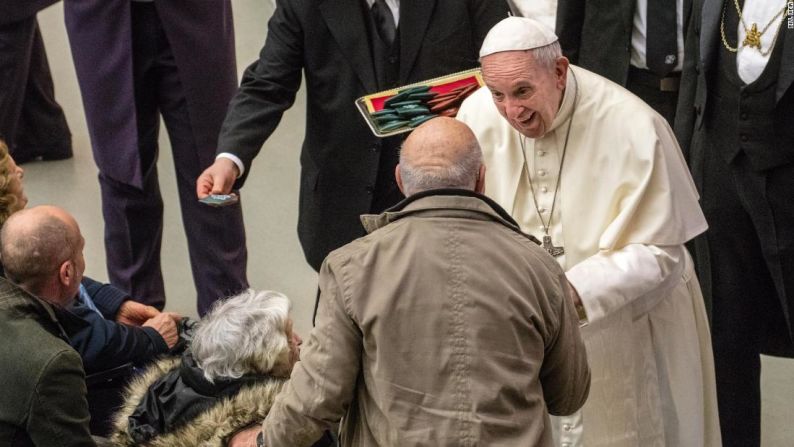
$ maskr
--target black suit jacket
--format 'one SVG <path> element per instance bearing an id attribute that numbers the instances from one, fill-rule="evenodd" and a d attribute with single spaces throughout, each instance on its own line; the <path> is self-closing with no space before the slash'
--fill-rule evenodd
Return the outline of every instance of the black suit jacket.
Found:
<path id="1" fill-rule="evenodd" d="M 298 233 L 307 260 L 316 270 L 330 251 L 364 234 L 358 215 L 370 212 L 380 156 L 381 141 L 372 134 L 354 106 L 355 99 L 378 90 L 364 18 L 364 0 L 280 0 L 268 26 L 268 35 L 259 59 L 245 71 L 240 88 L 232 102 L 219 139 L 219 152 L 232 152 L 245 163 L 247 176 L 252 161 L 278 124 L 284 111 L 293 104 L 303 74 L 307 88 L 306 129 L 301 155 L 300 207 Z M 480 45 L 486 34 L 495 23 L 507 16 L 508 6 L 503 0 L 402 0 L 400 6 L 400 62 L 399 81 L 401 85 L 476 67 Z M 235 187 L 243 186 L 244 176 Z"/>
<path id="2" fill-rule="evenodd" d="M 720 23 L 724 0 L 694 0 L 685 46 L 685 57 L 675 124 L 675 131 L 682 149 L 689 162 L 695 182 L 700 184 L 703 155 L 703 119 L 708 107 L 719 107 L 719 104 L 708 103 L 708 90 L 717 70 L 716 61 L 717 52 L 722 44 L 720 34 Z M 771 169 L 791 162 L 794 158 L 794 89 L 791 84 L 794 80 L 794 30 L 786 30 L 783 45 L 783 55 L 780 65 L 776 93 L 775 128 L 778 133 L 775 137 L 777 144 L 770 146 L 767 153 L 748 154 L 753 159 L 752 164 L 763 169 Z M 785 20 L 781 27 L 787 27 Z M 726 127 L 733 124 L 725 122 Z"/>
<path id="3" fill-rule="evenodd" d="M 637 0 L 557 0 L 556 31 L 564 54 L 572 63 L 597 73 L 621 85 L 626 85 L 631 55 L 631 40 L 633 28 L 633 21 Z M 684 31 L 687 29 L 692 0 L 683 0 Z"/>
<path id="4" fill-rule="evenodd" d="M 704 117 L 708 110 L 723 105 L 708 100 L 708 89 L 712 87 L 717 69 L 717 53 L 721 47 L 720 25 L 723 2 L 732 0 L 694 0 L 685 45 L 685 55 L 675 123 L 675 132 L 705 207 L 720 201 L 720 191 L 704 191 L 703 184 L 706 150 L 712 144 L 707 141 L 703 125 Z M 783 166 L 790 166 L 794 157 L 794 70 L 794 30 L 785 30 L 782 59 L 780 63 L 776 93 L 774 144 L 770 145 L 764 150 L 746 154 L 750 160 L 750 165 L 762 171 L 768 171 Z M 707 305 L 711 302 L 711 260 L 707 239 L 701 236 L 694 241 L 698 271 Z M 775 240 L 776 236 L 761 230 L 757 235 L 762 241 Z M 731 122 L 715 123 L 717 130 L 737 125 Z M 775 176 L 769 175 L 767 179 L 767 187 L 772 189 Z M 758 197 L 758 204 L 767 204 L 767 197 Z M 794 202 L 788 202 L 790 207 L 794 206 Z M 781 26 L 787 27 L 785 20 Z M 723 148 L 713 147 L 717 151 Z"/>

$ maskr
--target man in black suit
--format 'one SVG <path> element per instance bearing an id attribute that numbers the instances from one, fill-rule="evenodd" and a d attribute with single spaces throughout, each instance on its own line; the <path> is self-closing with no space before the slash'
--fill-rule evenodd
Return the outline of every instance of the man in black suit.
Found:
<path id="1" fill-rule="evenodd" d="M 597 73 L 623 86 L 642 99 L 663 116 L 672 127 L 675 115 L 684 50 L 684 36 L 692 0 L 557 0 L 556 31 L 564 54 L 572 63 Z"/>
<path id="2" fill-rule="evenodd" d="M 794 30 L 789 24 L 783 2 L 748 2 L 740 10 L 732 0 L 698 0 L 693 5 L 676 124 L 676 132 L 701 195 L 701 203 L 710 227 L 703 237 L 696 240 L 696 259 L 705 297 L 711 303 L 713 343 L 722 438 L 725 446 L 758 446 L 760 442 L 760 353 L 794 358 L 791 321 L 794 315 L 794 138 Z M 765 31 L 756 36 L 752 31 L 753 27 Z"/>
<path id="3" fill-rule="evenodd" d="M 0 138 L 5 139 L 16 162 L 21 164 L 41 156 L 46 161 L 72 157 L 71 136 L 63 111 L 54 98 L 54 89 L 43 41 L 36 17 L 37 12 L 57 2 L 57 0 L 0 0 Z"/>
<path id="4" fill-rule="evenodd" d="M 403 198 L 393 179 L 401 137 L 380 139 L 373 135 L 354 106 L 355 99 L 370 93 L 438 76 L 476 67 L 479 48 L 488 30 L 509 12 L 504 0 L 335 0 L 313 1 L 279 0 L 274 14 L 269 23 L 268 36 L 259 59 L 246 70 L 240 88 L 232 102 L 220 135 L 217 161 L 198 178 L 197 192 L 200 197 L 241 187 L 260 148 L 277 126 L 283 112 L 293 104 L 303 71 L 307 88 L 306 135 L 301 154 L 300 209 L 298 233 L 307 261 L 317 271 L 328 252 L 364 234 L 358 215 L 381 212 Z"/>

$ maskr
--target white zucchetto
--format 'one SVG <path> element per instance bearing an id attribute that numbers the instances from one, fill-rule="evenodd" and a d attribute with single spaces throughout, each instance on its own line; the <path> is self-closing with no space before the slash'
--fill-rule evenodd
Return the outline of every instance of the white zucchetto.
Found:
<path id="1" fill-rule="evenodd" d="M 559 39 L 552 29 L 541 22 L 530 18 L 520 17 L 509 17 L 499 22 L 489 31 L 484 40 L 479 54 L 480 58 L 499 52 L 529 50 L 549 45 Z"/>

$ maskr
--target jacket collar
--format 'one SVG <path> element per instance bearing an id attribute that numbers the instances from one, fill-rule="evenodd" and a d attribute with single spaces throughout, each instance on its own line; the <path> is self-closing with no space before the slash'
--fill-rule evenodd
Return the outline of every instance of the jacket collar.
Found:
<path id="1" fill-rule="evenodd" d="M 519 226 L 511 216 L 493 200 L 481 194 L 468 190 L 452 188 L 443 188 L 417 193 L 405 199 L 393 207 L 378 215 L 361 215 L 361 223 L 369 234 L 383 227 L 404 217 L 431 212 L 450 213 L 464 211 L 501 224 L 520 234 L 538 244 L 541 244 L 537 239 L 522 232 Z"/>
<path id="2" fill-rule="evenodd" d="M 375 92 L 377 84 L 372 61 L 370 44 L 367 38 L 367 31 L 363 20 L 357 18 L 362 16 L 362 2 L 349 0 L 324 0 L 319 5 L 320 12 L 331 34 L 338 44 L 342 53 L 347 59 L 367 92 Z M 412 68 L 420 51 L 431 17 L 435 10 L 436 0 L 401 0 L 399 28 L 400 42 L 400 62 L 399 83 L 404 84 L 408 82 Z"/>
<path id="3" fill-rule="evenodd" d="M 65 331 L 59 321 L 56 310 L 53 306 L 14 284 L 3 276 L 0 279 L 0 307 L 7 308 L 14 308 L 22 313 L 36 315 L 40 321 L 56 335 L 68 341 Z"/>
<path id="4" fill-rule="evenodd" d="M 239 378 L 216 378 L 213 383 L 205 378 L 204 373 L 193 357 L 191 351 L 187 350 L 182 356 L 180 363 L 154 380 L 145 390 L 141 390 L 143 394 L 132 413 L 127 417 L 127 432 L 137 445 L 150 443 L 155 444 L 154 439 L 170 433 L 179 433 L 184 427 L 194 423 L 197 417 L 214 407 L 225 406 L 239 394 L 243 388 L 255 388 L 284 380 L 265 374 L 246 374 Z"/>
<path id="5" fill-rule="evenodd" d="M 574 110 L 574 104 L 576 100 L 578 87 L 576 76 L 573 71 L 573 67 L 570 65 L 566 75 L 566 85 L 560 107 L 547 133 L 550 134 L 571 118 Z"/>
<path id="6" fill-rule="evenodd" d="M 401 84 L 407 83 L 411 72 L 423 42 L 431 17 L 435 12 L 435 6 L 436 0 L 400 0 L 400 74 L 399 79 Z"/>
<path id="7" fill-rule="evenodd" d="M 371 57 L 370 46 L 367 37 L 367 31 L 363 20 L 356 18 L 362 16 L 362 9 L 361 2 L 348 0 L 325 0 L 319 4 L 319 10 L 328 27 L 329 31 L 338 44 L 342 53 L 350 64 L 367 92 L 374 92 L 377 85 Z"/>

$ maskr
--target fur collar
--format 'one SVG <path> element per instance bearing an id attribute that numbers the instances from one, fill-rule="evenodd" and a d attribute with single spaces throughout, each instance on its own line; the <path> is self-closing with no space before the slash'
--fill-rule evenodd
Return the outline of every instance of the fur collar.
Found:
<path id="1" fill-rule="evenodd" d="M 238 394 L 222 401 L 200 415 L 193 421 L 172 432 L 157 437 L 141 447 L 224 447 L 227 438 L 239 430 L 247 426 L 264 420 L 277 395 L 288 379 L 275 379 L 269 381 L 242 388 Z M 127 432 L 128 418 L 133 412 L 151 384 L 170 371 L 180 366 L 180 358 L 169 357 L 161 360 L 152 365 L 142 374 L 132 381 L 125 392 L 124 404 L 115 416 L 114 429 L 111 439 L 113 445 L 127 447 L 136 446 Z"/>

